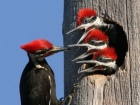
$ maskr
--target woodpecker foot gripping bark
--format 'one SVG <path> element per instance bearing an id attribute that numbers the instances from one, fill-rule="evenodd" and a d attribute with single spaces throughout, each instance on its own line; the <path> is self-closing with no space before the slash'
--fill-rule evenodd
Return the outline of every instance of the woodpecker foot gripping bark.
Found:
<path id="1" fill-rule="evenodd" d="M 78 82 L 77 84 L 76 82 L 73 86 L 72 90 L 71 90 L 70 94 L 68 94 L 65 98 L 64 96 L 63 105 L 72 105 L 73 98 L 74 98 L 76 90 L 79 86 Z"/>

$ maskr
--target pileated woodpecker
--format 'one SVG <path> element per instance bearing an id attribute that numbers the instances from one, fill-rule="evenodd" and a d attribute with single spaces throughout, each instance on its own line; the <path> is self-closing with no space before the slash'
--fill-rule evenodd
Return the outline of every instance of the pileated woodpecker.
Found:
<path id="1" fill-rule="evenodd" d="M 48 64 L 45 59 L 45 57 L 49 56 L 57 52 L 67 50 L 67 48 L 61 47 L 57 47 L 53 45 L 48 41 L 44 39 L 38 39 L 26 44 L 21 46 L 21 48 L 25 50 L 27 52 L 29 59 L 29 61 L 24 70 L 21 77 L 20 84 L 20 91 L 21 101 L 21 105 L 62 105 L 62 102 L 58 101 L 56 95 L 56 90 L 54 74 L 51 68 Z"/>
<path id="2" fill-rule="evenodd" d="M 97 71 L 106 71 L 110 73 L 114 73 L 117 69 L 116 58 L 117 60 L 117 55 L 114 48 L 112 47 L 107 47 L 107 48 L 100 50 L 99 49 L 96 53 L 95 51 L 93 58 L 90 60 L 77 61 L 77 63 L 93 64 L 94 64 L 92 67 L 84 69 L 84 70 L 77 72 L 80 73 L 91 73 Z"/>
<path id="3" fill-rule="evenodd" d="M 98 18 L 95 10 L 93 10 L 86 8 L 87 9 L 83 8 L 85 9 L 80 9 L 77 16 L 77 23 L 76 21 L 77 25 L 77 28 L 73 29 L 66 33 L 69 34 L 77 30 L 83 30 L 83 28 L 85 32 L 84 33 L 80 39 L 77 44 L 79 44 L 87 35 L 93 28 L 92 24 L 99 24 L 94 20 L 98 19 L 99 20 Z M 89 27 L 90 26 L 92 27 Z"/>
<path id="4" fill-rule="evenodd" d="M 86 37 L 91 30 L 98 29 L 106 33 L 107 36 L 108 34 L 109 40 L 109 46 L 111 46 L 115 48 L 118 58 L 117 61 L 116 61 L 119 67 L 123 65 L 125 59 L 126 53 L 128 50 L 128 46 L 126 34 L 123 29 L 123 27 L 116 22 L 112 20 L 105 18 L 104 18 L 97 16 L 95 10 L 84 8 L 86 9 L 83 9 L 79 10 L 77 17 L 77 23 L 78 27 L 72 30 L 67 33 L 68 34 L 77 30 L 82 30 L 84 29 L 85 31 L 81 38 L 78 42 L 79 43 Z"/>
<path id="5" fill-rule="evenodd" d="M 106 48 L 108 45 L 108 35 L 107 37 L 106 33 L 102 32 L 101 30 L 95 29 L 96 30 L 91 30 L 86 37 L 83 42 L 85 42 L 81 44 L 77 44 L 67 45 L 70 47 L 87 47 L 87 52 L 74 59 L 73 61 L 85 58 L 92 54 L 98 50 L 100 50 Z"/>

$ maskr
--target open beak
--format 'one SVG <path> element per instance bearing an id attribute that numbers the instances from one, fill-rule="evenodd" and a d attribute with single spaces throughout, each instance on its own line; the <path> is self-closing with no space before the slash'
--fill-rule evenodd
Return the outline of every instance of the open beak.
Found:
<path id="1" fill-rule="evenodd" d="M 93 54 L 95 54 L 93 53 L 98 50 L 94 50 L 96 49 L 96 46 L 93 46 L 89 44 L 71 44 L 73 45 L 68 45 L 69 48 L 74 47 L 87 47 L 88 48 L 86 53 L 84 53 L 71 61 L 75 61 L 78 60 L 83 59 Z"/>
<path id="2" fill-rule="evenodd" d="M 77 43 L 78 44 L 85 39 L 87 35 L 88 35 L 90 31 L 94 30 L 94 28 L 90 29 L 89 31 L 85 31 L 84 33 Z"/>
<path id="3" fill-rule="evenodd" d="M 82 61 L 78 61 L 75 63 L 82 63 L 89 64 L 93 64 L 105 66 L 109 66 L 104 63 L 105 62 L 100 62 L 96 60 L 84 60 Z"/>
<path id="4" fill-rule="evenodd" d="M 78 45 L 83 39 L 84 41 L 84 39 L 88 34 L 90 31 L 94 29 L 94 28 L 89 29 L 89 30 L 88 32 L 88 28 L 92 26 L 92 24 L 90 23 L 88 24 L 83 24 L 74 29 L 73 29 L 66 33 L 67 34 L 69 34 L 78 30 L 80 30 L 84 29 L 86 31 L 84 33 L 77 43 Z"/>
<path id="5" fill-rule="evenodd" d="M 94 60 L 85 60 L 81 61 L 77 61 L 76 63 L 84 63 L 89 64 L 93 63 L 94 64 L 98 64 L 98 61 Z"/>
<path id="6" fill-rule="evenodd" d="M 85 53 L 81 55 L 72 60 L 73 61 L 80 60 L 85 58 L 93 54 L 94 53 Z"/>
<path id="7" fill-rule="evenodd" d="M 117 66 L 115 63 L 117 62 L 113 61 L 108 63 L 100 62 L 96 60 L 85 60 L 81 61 L 77 61 L 76 63 L 80 63 L 89 64 L 93 64 L 102 66 L 106 67 L 110 67 L 116 69 L 117 67 Z"/>
<path id="8" fill-rule="evenodd" d="M 87 29 L 84 27 L 84 24 L 81 25 L 73 29 L 66 33 L 67 34 L 69 34 L 78 30 L 86 29 L 85 30 Z"/>
<path id="9" fill-rule="evenodd" d="M 78 74 L 83 73 L 92 73 L 99 70 L 106 70 L 105 66 L 102 66 L 97 64 L 94 66 L 80 71 L 78 71 Z"/>
<path id="10" fill-rule="evenodd" d="M 102 63 L 99 62 L 95 60 L 87 60 L 83 61 L 79 61 L 75 63 L 79 63 L 92 64 L 96 64 L 94 66 L 83 70 L 78 71 L 78 74 L 83 73 L 90 73 L 94 72 L 98 70 L 106 70 L 106 66 Z"/>
<path id="11" fill-rule="evenodd" d="M 91 45 L 87 43 L 85 44 L 76 44 L 68 45 L 68 48 L 75 47 L 87 47 L 87 52 L 85 53 L 92 53 L 98 50 L 97 46 Z"/>
<path id="12" fill-rule="evenodd" d="M 87 50 L 92 49 L 96 49 L 96 46 L 88 44 L 88 43 L 84 44 L 76 44 L 68 45 L 69 49 L 71 47 L 87 47 L 89 49 Z"/>
<path id="13" fill-rule="evenodd" d="M 80 30 L 84 29 L 86 32 L 88 28 L 94 24 L 89 23 L 87 24 L 83 24 L 73 29 L 66 33 L 67 34 L 69 34 L 78 30 Z"/>

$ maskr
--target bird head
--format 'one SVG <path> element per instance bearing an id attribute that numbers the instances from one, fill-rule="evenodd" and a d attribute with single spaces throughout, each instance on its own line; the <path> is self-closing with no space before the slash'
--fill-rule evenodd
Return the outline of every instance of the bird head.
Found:
<path id="1" fill-rule="evenodd" d="M 34 58 L 37 58 L 46 57 L 58 52 L 62 51 L 67 50 L 67 48 L 61 47 L 57 47 L 55 46 L 47 40 L 43 39 L 36 39 L 38 40 L 34 40 L 28 43 L 21 46 L 22 50 L 23 49 L 28 53 L 32 55 L 33 55 Z"/>
<path id="2" fill-rule="evenodd" d="M 77 16 L 77 27 L 76 28 L 71 30 L 68 32 L 66 33 L 69 34 L 75 31 L 80 30 L 85 30 L 84 34 L 82 36 L 78 42 L 79 43 L 84 39 L 91 30 L 92 29 L 96 28 L 94 26 L 94 25 L 101 24 L 101 20 L 100 19 L 97 15 L 95 10 L 87 8 L 82 8 L 84 9 L 80 9 Z"/>
<path id="3" fill-rule="evenodd" d="M 96 19 L 96 15 L 97 15 L 95 10 L 87 8 L 82 8 L 84 9 L 80 9 L 77 16 L 77 26 L 81 26 L 80 25 L 89 23 L 95 20 L 93 19 Z"/>
<path id="4" fill-rule="evenodd" d="M 93 72 L 97 70 L 108 70 L 106 69 L 110 68 L 114 70 L 118 69 L 117 68 L 116 62 L 117 56 L 115 49 L 112 47 L 107 47 L 107 48 L 100 50 L 99 50 L 96 52 L 91 60 L 79 61 L 77 63 L 92 64 L 95 66 L 86 69 L 80 72 L 80 73 L 83 72 Z"/>
<path id="5" fill-rule="evenodd" d="M 87 52 L 76 58 L 73 60 L 77 60 L 82 59 L 92 54 L 98 50 L 100 50 L 106 48 L 108 45 L 108 36 L 103 32 L 97 29 L 90 31 L 89 33 L 84 40 L 84 43 L 82 44 L 77 44 L 69 45 L 69 47 L 86 47 L 87 48 Z"/>

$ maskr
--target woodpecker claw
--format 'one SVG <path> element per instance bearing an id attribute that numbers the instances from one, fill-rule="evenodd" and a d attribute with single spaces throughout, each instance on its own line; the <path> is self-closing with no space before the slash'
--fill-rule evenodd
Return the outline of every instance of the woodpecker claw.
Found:
<path id="1" fill-rule="evenodd" d="M 65 97 L 62 97 L 58 100 L 62 102 L 63 102 L 64 98 Z"/>
<path id="2" fill-rule="evenodd" d="M 75 89 L 80 86 L 79 85 L 78 83 L 74 83 L 73 87 L 70 94 L 64 98 L 63 103 L 63 105 L 71 105 L 73 97 L 74 97 Z"/>

